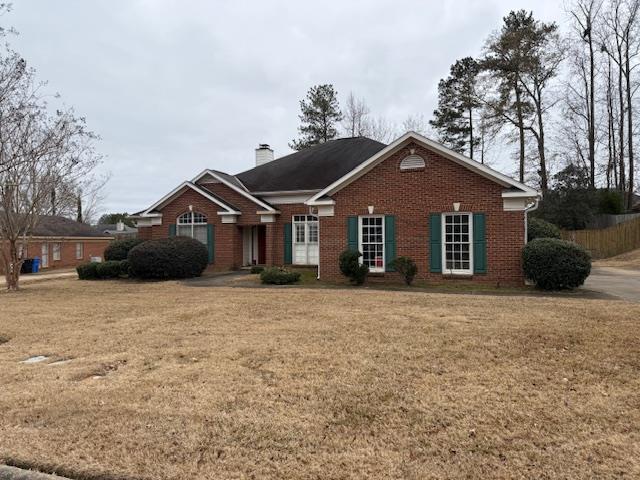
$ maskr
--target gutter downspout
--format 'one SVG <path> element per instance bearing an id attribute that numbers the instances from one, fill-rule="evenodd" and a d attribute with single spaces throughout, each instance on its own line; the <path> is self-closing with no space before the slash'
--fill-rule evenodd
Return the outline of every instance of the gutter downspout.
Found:
<path id="1" fill-rule="evenodd" d="M 526 208 L 525 208 L 524 223 L 525 231 L 524 240 L 525 246 L 528 242 L 528 213 L 537 210 L 539 206 L 540 198 L 536 197 L 535 201 L 532 207 Z"/>

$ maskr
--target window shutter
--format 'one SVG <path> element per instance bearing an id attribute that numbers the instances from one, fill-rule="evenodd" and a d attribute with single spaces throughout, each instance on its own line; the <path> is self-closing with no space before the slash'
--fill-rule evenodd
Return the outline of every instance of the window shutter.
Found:
<path id="1" fill-rule="evenodd" d="M 208 257 L 209 263 L 214 263 L 215 255 L 215 227 L 211 224 L 207 224 L 207 239 Z"/>
<path id="2" fill-rule="evenodd" d="M 429 254 L 430 260 L 430 271 L 436 273 L 442 272 L 442 243 L 441 220 L 441 213 L 433 213 L 430 215 L 429 226 L 430 250 Z"/>
<path id="3" fill-rule="evenodd" d="M 284 226 L 284 264 L 292 264 L 292 224 L 287 222 Z"/>
<path id="4" fill-rule="evenodd" d="M 473 213 L 473 263 L 474 273 L 483 274 L 487 273 L 487 259 L 486 238 L 485 213 Z"/>
<path id="5" fill-rule="evenodd" d="M 390 272 L 396 271 L 392 264 L 396 257 L 396 245 L 395 222 L 395 216 L 388 215 L 384 217 L 385 253 L 385 271 Z"/>
<path id="6" fill-rule="evenodd" d="M 347 219 L 347 245 L 349 250 L 358 251 L 358 216 L 349 216 Z"/>
<path id="7" fill-rule="evenodd" d="M 176 224 L 170 224 L 169 227 L 169 237 L 173 237 L 176 236 Z"/>

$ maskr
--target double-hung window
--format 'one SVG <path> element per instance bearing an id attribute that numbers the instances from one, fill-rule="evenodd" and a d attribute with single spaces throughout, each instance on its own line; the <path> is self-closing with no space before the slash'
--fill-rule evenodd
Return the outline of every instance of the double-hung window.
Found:
<path id="1" fill-rule="evenodd" d="M 359 220 L 359 249 L 362 254 L 360 258 L 361 263 L 368 266 L 371 272 L 384 272 L 385 268 L 384 235 L 384 216 L 362 216 Z"/>
<path id="2" fill-rule="evenodd" d="M 77 243 L 76 244 L 76 259 L 83 259 L 83 243 L 79 242 Z"/>
<path id="3" fill-rule="evenodd" d="M 293 215 L 293 264 L 304 265 L 317 265 L 319 253 L 318 248 L 318 217 L 315 215 Z"/>
<path id="4" fill-rule="evenodd" d="M 473 271 L 472 216 L 468 213 L 446 213 L 442 215 L 442 222 L 444 227 L 442 231 L 443 255 L 443 264 L 445 273 L 459 274 L 471 274 Z"/>
<path id="5" fill-rule="evenodd" d="M 59 261 L 61 258 L 61 244 L 59 243 L 53 243 L 53 260 L 55 261 Z"/>
<path id="6" fill-rule="evenodd" d="M 206 245 L 207 245 L 207 217 L 203 214 L 195 212 L 188 212 L 183 214 L 177 219 L 176 232 L 176 236 L 187 236 L 195 239 Z"/>

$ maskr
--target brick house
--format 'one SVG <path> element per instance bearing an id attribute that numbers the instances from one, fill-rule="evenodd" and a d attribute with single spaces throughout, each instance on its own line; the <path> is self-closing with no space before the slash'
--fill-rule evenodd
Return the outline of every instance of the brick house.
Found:
<path id="1" fill-rule="evenodd" d="M 93 258 L 98 258 L 102 259 L 105 249 L 114 238 L 88 225 L 61 216 L 40 216 L 37 225 L 30 234 L 29 240 L 25 246 L 19 246 L 23 258 L 40 258 L 40 268 L 45 269 L 72 267 L 88 262 Z"/>
<path id="2" fill-rule="evenodd" d="M 184 182 L 148 208 L 135 215 L 140 239 L 148 239 L 179 235 L 193 236 L 207 245 L 212 266 L 217 269 L 233 269 L 249 265 L 308 265 L 316 267 L 319 279 L 340 280 L 338 257 L 348 247 L 364 253 L 360 260 L 370 266 L 371 278 L 400 279 L 390 266 L 396 256 L 410 256 L 418 263 L 418 278 L 432 283 L 460 278 L 496 284 L 522 284 L 521 250 L 526 238 L 526 211 L 538 205 L 538 192 L 488 167 L 463 156 L 414 132 L 409 132 L 388 145 L 363 137 L 337 139 L 275 160 L 269 145 L 261 145 L 256 151 L 256 167 L 233 176 L 216 170 L 205 170 L 191 180 Z"/>

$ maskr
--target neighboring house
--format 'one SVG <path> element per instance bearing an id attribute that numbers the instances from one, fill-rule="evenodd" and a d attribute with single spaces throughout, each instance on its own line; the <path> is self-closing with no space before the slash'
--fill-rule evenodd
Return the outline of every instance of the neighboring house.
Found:
<path id="1" fill-rule="evenodd" d="M 117 239 L 137 238 L 137 228 L 131 227 L 120 221 L 115 224 L 99 224 L 93 227 L 105 234 L 113 237 Z"/>
<path id="2" fill-rule="evenodd" d="M 210 261 L 216 269 L 230 269 L 253 264 L 276 265 L 314 265 L 320 279 L 335 280 L 342 278 L 337 258 L 347 247 L 362 252 L 361 260 L 370 267 L 372 277 L 399 280 L 399 274 L 392 272 L 391 261 L 398 256 L 409 256 L 415 260 L 419 270 L 417 278 L 430 282 L 440 282 L 455 278 L 503 284 L 522 284 L 521 251 L 526 239 L 526 209 L 536 204 L 539 196 L 537 191 L 416 133 L 409 132 L 389 145 L 362 137 L 334 140 L 276 159 L 268 145 L 260 145 L 256 152 L 256 167 L 234 176 L 215 170 L 206 170 L 181 184 L 144 211 L 135 214 L 140 239 L 148 239 L 179 235 L 192 236 L 208 245 Z"/>
<path id="3" fill-rule="evenodd" d="M 52 268 L 71 267 L 97 259 L 102 260 L 105 248 L 114 238 L 88 225 L 61 216 L 41 216 L 26 246 L 26 251 L 22 251 L 22 258 L 40 258 L 40 264 L 43 269 Z"/>

